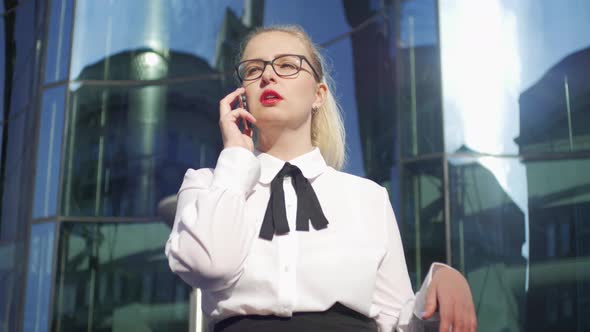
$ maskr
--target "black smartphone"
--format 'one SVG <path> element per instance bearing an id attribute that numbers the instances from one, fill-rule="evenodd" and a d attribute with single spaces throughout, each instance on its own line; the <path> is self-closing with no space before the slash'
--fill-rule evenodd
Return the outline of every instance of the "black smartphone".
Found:
<path id="1" fill-rule="evenodd" d="M 241 94 L 239 100 L 240 98 L 240 107 L 244 108 L 245 110 L 249 112 L 246 98 L 245 94 Z"/>
<path id="2" fill-rule="evenodd" d="M 244 109 L 248 112 L 249 112 L 247 101 L 245 94 L 241 94 L 238 99 L 239 107 L 243 108 Z M 243 117 L 242 120 L 241 127 L 240 129 L 242 130 L 247 129 L 248 131 L 249 127 L 247 121 Z"/>

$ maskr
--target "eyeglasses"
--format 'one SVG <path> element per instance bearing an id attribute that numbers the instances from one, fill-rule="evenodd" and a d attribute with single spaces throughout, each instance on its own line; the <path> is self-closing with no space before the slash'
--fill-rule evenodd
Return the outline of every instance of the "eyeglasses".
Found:
<path id="1" fill-rule="evenodd" d="M 270 64 L 275 73 L 280 77 L 289 77 L 297 74 L 302 70 L 306 70 L 302 68 L 303 60 L 307 63 L 313 72 L 315 79 L 319 82 L 320 78 L 317 72 L 304 55 L 285 54 L 277 57 L 271 61 L 267 61 L 260 59 L 246 60 L 239 63 L 236 67 L 236 72 L 240 81 L 248 81 L 255 80 L 261 77 L 267 65 Z"/>

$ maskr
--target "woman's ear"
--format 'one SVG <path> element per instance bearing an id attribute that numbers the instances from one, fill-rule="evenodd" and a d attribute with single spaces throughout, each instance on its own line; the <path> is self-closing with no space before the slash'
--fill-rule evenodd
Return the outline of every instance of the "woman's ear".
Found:
<path id="1" fill-rule="evenodd" d="M 326 101 L 327 97 L 327 86 L 325 83 L 321 82 L 322 83 L 317 83 L 316 96 L 314 101 L 313 106 L 318 107 L 319 107 L 323 106 Z"/>

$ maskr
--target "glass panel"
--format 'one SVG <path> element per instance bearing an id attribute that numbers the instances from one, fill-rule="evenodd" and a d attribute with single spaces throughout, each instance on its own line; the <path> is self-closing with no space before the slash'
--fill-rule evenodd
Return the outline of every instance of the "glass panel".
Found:
<path id="1" fill-rule="evenodd" d="M 590 46 L 584 50 L 578 51 L 568 55 L 546 71 L 538 81 L 523 92 L 519 97 L 520 115 L 520 136 L 515 140 L 519 146 L 521 153 L 558 152 L 590 150 Z M 590 13 L 586 19 L 590 20 Z"/>
<path id="2" fill-rule="evenodd" d="M 111 331 L 115 332 L 138 331 L 187 331 L 189 323 L 189 299 L 191 288 L 169 270 L 168 262 L 163 249 L 171 228 L 161 223 L 63 223 L 60 235 L 54 312 L 53 331 Z"/>
<path id="3" fill-rule="evenodd" d="M 55 232 L 55 223 L 44 223 L 31 225 L 31 235 L 30 239 L 27 278 L 23 324 L 23 331 L 32 331 L 39 332 L 48 331 L 49 325 L 50 294 L 52 286 L 53 253 Z"/>
<path id="4" fill-rule="evenodd" d="M 236 45 L 231 43 L 230 35 L 243 35 L 248 29 L 240 20 L 243 2 L 230 0 L 210 2 L 183 0 L 173 2 L 136 0 L 118 1 L 105 3 L 92 0 L 78 0 L 76 4 L 76 13 L 72 60 L 71 79 L 143 80 L 152 80 L 170 77 L 203 75 L 202 67 L 213 67 L 221 71 L 227 70 L 231 71 L 234 67 L 224 68 L 225 59 L 231 59 L 233 66 Z M 250 6 L 254 6 L 260 2 L 252 1 Z"/>
<path id="5" fill-rule="evenodd" d="M 413 156 L 443 151 L 442 124 L 442 116 L 439 48 L 437 23 L 437 3 L 433 0 L 422 1 L 413 0 L 409 1 L 401 1 L 397 20 L 399 32 L 397 45 L 398 59 L 396 74 L 396 79 L 398 87 L 398 103 L 400 118 L 401 146 L 403 156 Z"/>
<path id="6" fill-rule="evenodd" d="M 590 150 L 590 33 L 590 2 L 582 0 L 563 2 L 548 0 L 492 1 L 483 3 L 440 0 L 440 18 L 441 52 L 446 152 L 458 151 L 497 154 L 509 154 Z"/>
<path id="7" fill-rule="evenodd" d="M 34 81 L 35 73 L 38 68 L 37 57 L 38 53 L 36 44 L 35 27 L 34 23 L 36 5 L 35 1 L 23 1 L 17 8 L 15 12 L 5 16 L 7 27 L 4 28 L 8 31 L 8 25 L 12 24 L 14 36 L 14 47 L 5 55 L 7 59 L 14 57 L 14 65 L 12 75 L 12 80 L 11 113 L 19 112 L 32 103 L 36 88 Z"/>
<path id="8" fill-rule="evenodd" d="M 45 83 L 67 79 L 67 75 L 69 63 L 69 54 L 71 45 L 71 33 L 73 4 L 73 0 L 52 0 L 51 3 L 47 42 L 45 70 Z"/>
<path id="9" fill-rule="evenodd" d="M 6 93 L 5 88 L 9 88 L 4 85 L 6 85 L 7 77 L 10 75 L 7 75 L 6 60 L 6 55 L 7 51 L 6 46 L 6 20 L 4 15 L 0 15 L 0 99 L 0 119 L 4 120 L 4 109 L 5 105 Z"/>
<path id="10" fill-rule="evenodd" d="M 3 13 L 6 11 L 10 10 L 17 6 L 19 0 L 6 0 L 1 2 L 0 3 L 0 12 Z M 20 0 L 21 1 L 23 0 Z"/>
<path id="11" fill-rule="evenodd" d="M 392 70 L 394 62 L 390 46 L 388 21 L 382 16 L 375 16 L 378 12 L 370 6 L 370 2 L 345 1 L 341 4 L 334 2 L 322 2 L 326 7 L 328 3 L 335 9 L 317 8 L 316 15 L 323 15 L 326 11 L 334 14 L 323 19 L 316 17 L 313 24 L 310 17 L 309 26 L 314 28 L 308 33 L 321 35 L 323 22 L 332 26 L 340 26 L 340 29 L 324 37 L 329 43 L 326 54 L 334 67 L 334 77 L 338 91 L 339 100 L 343 108 L 347 134 L 347 146 L 349 150 L 352 164 L 347 168 L 354 174 L 367 177 L 386 186 L 390 181 L 390 171 L 394 161 L 395 131 L 391 130 L 395 125 L 395 112 L 393 95 L 394 87 Z M 362 26 L 347 38 L 334 42 L 334 38 L 346 34 L 352 27 Z M 318 7 L 310 3 L 310 7 Z M 303 7 L 299 10 L 309 10 Z M 372 83 L 366 84 L 369 79 Z"/>
<path id="12" fill-rule="evenodd" d="M 566 160 L 538 161 L 526 163 L 526 171 L 528 179 L 530 222 L 530 256 L 531 262 L 527 312 L 527 330 L 556 330 L 582 332 L 590 330 L 590 256 L 590 175 L 590 159 L 570 159 Z"/>
<path id="13" fill-rule="evenodd" d="M 21 198 L 25 183 L 24 168 L 26 165 L 23 160 L 25 147 L 24 140 L 25 126 L 24 128 L 25 113 L 19 113 L 17 116 L 9 121 L 5 130 L 8 130 L 7 136 L 6 153 L 3 172 L 4 181 L 2 184 L 2 212 L 0 235 L 0 240 L 15 239 L 19 233 L 23 234 L 26 227 L 21 209 L 25 203 Z"/>
<path id="14" fill-rule="evenodd" d="M 174 85 L 134 87 L 104 87 L 77 85 L 71 87 L 70 111 L 68 128 L 62 205 L 65 215 L 120 216 L 155 216 L 159 201 L 171 195 L 176 195 L 187 168 L 214 167 L 222 145 L 218 124 L 218 102 L 225 94 L 221 89 L 220 81 L 204 80 Z"/>
<path id="15" fill-rule="evenodd" d="M 4 127 L 4 123 L 0 122 L 0 147 L 4 146 L 3 145 L 4 137 L 4 132 L 5 128 Z M 3 159 L 2 161 L 2 157 L 6 157 L 0 153 L 0 173 L 3 173 L 4 171 L 3 167 L 5 164 Z M 1 226 L 2 221 L 0 218 L 0 224 Z M 1 182 L 0 185 L 0 189 L 2 185 L 2 183 Z"/>
<path id="16" fill-rule="evenodd" d="M 419 289 L 432 263 L 446 261 L 444 198 L 443 169 L 442 161 L 438 159 L 422 161 L 403 164 L 402 177 L 402 217 L 398 220 L 401 224 L 401 230 L 408 270 L 415 289 Z"/>
<path id="17" fill-rule="evenodd" d="M 525 290 L 527 286 L 526 276 L 528 264 L 528 225 L 527 188 L 525 168 L 517 158 L 495 158 L 491 157 L 473 158 L 454 157 L 449 159 L 449 187 L 450 201 L 452 260 L 454 266 L 466 275 L 472 289 L 474 300 L 478 305 L 478 325 L 482 330 L 499 331 L 521 331 L 526 300 Z"/>
<path id="18" fill-rule="evenodd" d="M 46 90 L 43 98 L 40 122 L 35 185 L 35 199 L 33 211 L 33 218 L 43 217 L 56 215 L 60 165 L 62 140 L 63 134 L 65 98 L 65 87 L 59 87 L 50 90 Z"/>
<path id="19" fill-rule="evenodd" d="M 24 287 L 24 269 L 25 265 L 21 263 L 25 258 L 23 254 L 25 251 L 22 241 L 14 242 L 4 242 L 0 246 L 0 331 L 17 331 L 19 309 L 22 304 L 22 291 Z"/>

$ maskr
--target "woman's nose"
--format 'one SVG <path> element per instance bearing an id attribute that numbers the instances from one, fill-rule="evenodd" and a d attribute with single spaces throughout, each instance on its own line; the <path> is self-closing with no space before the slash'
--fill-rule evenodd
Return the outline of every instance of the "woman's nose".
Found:
<path id="1" fill-rule="evenodd" d="M 264 69 L 261 77 L 263 82 L 264 81 L 266 82 L 275 81 L 276 79 L 276 74 L 270 63 L 267 63 Z"/>

